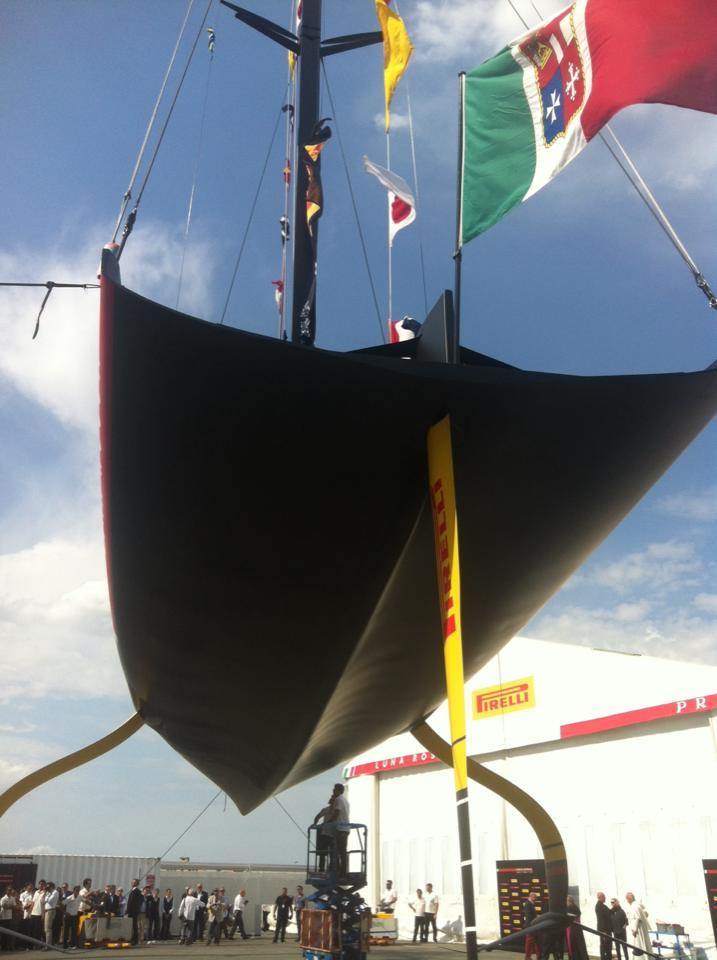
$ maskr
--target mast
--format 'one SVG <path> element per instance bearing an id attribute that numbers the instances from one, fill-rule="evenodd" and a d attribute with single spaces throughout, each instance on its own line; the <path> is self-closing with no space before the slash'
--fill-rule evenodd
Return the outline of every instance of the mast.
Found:
<path id="1" fill-rule="evenodd" d="M 291 340 L 296 343 L 313 344 L 316 330 L 316 263 L 314 252 L 318 243 L 318 217 L 313 222 L 313 241 L 307 225 L 306 209 L 307 173 L 302 154 L 303 146 L 310 143 L 319 117 L 320 99 L 321 29 L 322 0 L 303 0 L 301 24 L 299 31 L 300 55 L 298 59 L 298 119 L 297 154 L 295 166 L 296 185 L 293 230 L 293 279 Z"/>
<path id="2" fill-rule="evenodd" d="M 316 132 L 319 119 L 321 58 L 383 42 L 382 31 L 374 31 L 330 38 L 322 41 L 321 36 L 322 0 L 303 0 L 301 23 L 298 36 L 267 19 L 227 0 L 219 1 L 233 11 L 236 18 L 297 55 L 298 87 L 297 155 L 295 159 L 296 195 L 292 228 L 293 238 L 293 282 L 291 338 L 293 342 L 313 345 L 316 329 L 316 273 L 318 233 L 318 217 L 314 217 L 312 223 L 313 238 L 309 232 L 306 213 L 308 176 L 302 153 L 304 145 L 310 144 Z M 318 171 L 320 158 L 313 164 Z"/>

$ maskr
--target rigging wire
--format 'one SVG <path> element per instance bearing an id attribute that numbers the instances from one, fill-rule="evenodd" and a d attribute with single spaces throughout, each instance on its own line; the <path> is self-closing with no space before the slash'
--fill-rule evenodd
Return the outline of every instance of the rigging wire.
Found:
<path id="1" fill-rule="evenodd" d="M 366 267 L 374 305 L 378 324 L 381 332 L 382 342 L 386 344 L 386 335 L 382 321 L 374 283 L 369 263 L 367 251 L 351 181 L 340 131 L 336 108 L 333 99 L 327 73 L 323 59 L 321 64 L 332 114 L 335 122 L 336 133 L 348 186 L 364 259 Z"/>
<path id="2" fill-rule="evenodd" d="M 20 282 L 0 281 L 0 286 L 7 287 L 45 287 L 47 291 L 43 299 L 37 315 L 34 330 L 31 339 L 36 339 L 39 332 L 40 320 L 46 305 L 52 292 L 56 288 L 98 289 L 100 285 L 96 283 L 66 283 L 50 281 L 42 282 Z"/>
<path id="3" fill-rule="evenodd" d="M 219 325 L 223 324 L 231 296 L 248 235 L 251 225 L 274 143 L 283 111 L 283 106 L 286 100 L 286 90 L 282 95 L 279 109 L 266 154 L 257 187 L 255 192 L 234 268 L 231 281 L 219 322 Z"/>
<path id="4" fill-rule="evenodd" d="M 188 240 L 190 228 L 199 167 L 202 155 L 207 107 L 214 56 L 214 50 L 212 42 L 206 80 L 202 111 L 201 116 L 199 136 L 194 166 L 192 183 L 185 227 L 176 301 L 176 309 L 179 305 Z"/>
<path id="5" fill-rule="evenodd" d="M 420 211 L 420 199 L 414 136 L 410 92 L 408 81 L 406 81 L 406 93 L 409 128 L 409 135 L 411 152 L 416 205 L 417 211 Z M 428 316 L 428 306 L 423 242 L 422 217 L 418 216 L 419 255 L 421 271 L 424 306 L 424 315 Z"/>
<path id="6" fill-rule="evenodd" d="M 390 195 L 389 193 L 388 199 L 387 234 L 387 256 L 388 278 L 388 301 L 387 305 L 388 317 L 389 323 L 393 318 L 393 304 L 392 259 L 391 224 L 391 216 Z M 390 129 L 387 129 L 385 133 L 386 143 L 386 162 L 387 170 L 391 172 Z"/>
<path id="7" fill-rule="evenodd" d="M 634 163 L 608 123 L 603 128 L 612 140 L 616 148 L 614 149 L 603 132 L 599 130 L 598 135 L 624 174 L 692 273 L 698 288 L 704 293 L 712 310 L 717 308 L 717 298 L 701 270 L 691 256 Z M 531 28 L 515 5 L 514 0 L 507 0 L 513 11 L 526 29 Z M 545 20 L 535 3 L 531 0 L 531 6 L 540 20 Z"/>
<path id="8" fill-rule="evenodd" d="M 191 828 L 214 803 L 223 792 L 223 789 L 219 789 L 217 792 L 199 813 L 190 823 L 185 829 L 170 845 L 161 855 L 154 860 L 143 876 L 139 878 L 141 883 L 152 871 L 156 865 L 162 861 L 163 859 L 186 834 Z"/>
<path id="9" fill-rule="evenodd" d="M 195 0 L 189 0 L 188 7 L 182 24 L 156 101 L 135 164 L 128 187 L 124 195 L 112 237 L 112 243 L 115 240 L 127 207 L 132 195 L 132 191 L 154 124 L 177 53 L 184 35 L 187 23 Z"/>
<path id="10" fill-rule="evenodd" d="M 416 206 L 417 215 L 421 210 L 414 134 L 410 92 L 410 84 L 407 77 L 405 83 L 407 106 L 409 135 L 411 154 Z M 428 306 L 426 278 L 423 243 L 422 216 L 417 216 L 418 222 L 419 254 L 424 304 L 424 316 L 428 316 Z M 399 17 L 401 16 L 397 0 L 395 0 L 394 5 L 395 10 Z"/>
<path id="11" fill-rule="evenodd" d="M 289 244 L 292 240 L 290 210 L 293 184 L 295 173 L 293 166 L 296 161 L 295 156 L 296 82 L 295 77 L 297 66 L 297 57 L 290 52 L 287 59 L 287 79 L 289 94 L 286 112 L 284 185 L 284 200 L 283 219 L 280 223 L 282 243 L 281 270 L 280 280 L 281 288 L 277 292 L 277 302 L 279 307 L 278 338 L 283 340 L 285 333 L 285 315 L 288 263 L 287 253 Z M 297 14 L 296 0 L 290 0 L 290 14 L 289 31 L 296 30 Z"/>
<path id="12" fill-rule="evenodd" d="M 140 188 L 135 204 L 126 221 L 117 255 L 119 261 L 127 240 L 134 226 L 139 206 L 154 166 L 161 145 L 191 63 L 200 37 L 203 31 L 210 8 L 214 0 L 209 0 L 194 40 L 172 101 L 153 152 L 151 159 Z"/>
<path id="13" fill-rule="evenodd" d="M 300 832 L 303 838 L 306 839 L 307 833 L 305 829 L 300 826 L 300 825 L 283 805 L 275 794 L 272 798 L 289 818 L 292 822 L 297 828 Z"/>

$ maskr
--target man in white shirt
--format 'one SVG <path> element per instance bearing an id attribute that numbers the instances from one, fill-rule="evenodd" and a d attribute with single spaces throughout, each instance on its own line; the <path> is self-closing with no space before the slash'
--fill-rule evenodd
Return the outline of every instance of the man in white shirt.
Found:
<path id="1" fill-rule="evenodd" d="M 336 830 L 337 866 L 337 872 L 339 876 L 345 876 L 347 871 L 347 845 L 350 829 L 349 823 L 350 819 L 348 798 L 345 793 L 344 785 L 340 783 L 335 783 L 331 802 L 333 810 L 331 820 L 335 825 Z"/>
<path id="2" fill-rule="evenodd" d="M 229 938 L 233 939 L 235 933 L 238 927 L 241 939 L 247 939 L 243 918 L 243 912 L 246 906 L 249 902 L 246 898 L 246 890 L 242 888 L 239 893 L 235 898 L 233 906 L 234 914 L 233 922 Z"/>
<path id="3" fill-rule="evenodd" d="M 45 895 L 44 906 L 44 915 L 43 917 L 45 942 L 50 945 L 53 944 L 53 925 L 59 899 L 59 893 L 52 881 L 47 886 Z"/>
<path id="4" fill-rule="evenodd" d="M 80 904 L 80 887 L 77 885 L 73 887 L 72 891 L 64 900 L 64 907 L 65 913 L 63 923 L 63 945 L 64 949 L 76 949 L 78 944 L 78 919 Z"/>
<path id="5" fill-rule="evenodd" d="M 84 878 L 80 893 L 80 913 L 88 913 L 92 911 L 93 905 L 91 893 L 92 889 L 92 882 L 91 878 Z"/>
<path id="6" fill-rule="evenodd" d="M 199 901 L 195 894 L 194 889 L 190 888 L 180 904 L 179 915 L 181 925 L 179 942 L 189 944 L 193 943 L 196 914 Z"/>
<path id="7" fill-rule="evenodd" d="M 424 943 L 426 938 L 424 934 L 425 926 L 425 901 L 423 892 L 420 888 L 416 890 L 416 896 L 414 900 L 409 902 L 409 906 L 414 912 L 415 916 L 414 923 L 413 941 L 414 943 L 418 940 Z"/>
<path id="8" fill-rule="evenodd" d="M 424 942 L 428 940 L 431 928 L 433 935 L 433 943 L 437 942 L 437 927 L 436 920 L 439 904 L 439 899 L 436 893 L 434 893 L 432 883 L 426 883 L 425 894 L 425 910 L 424 933 Z"/>
<path id="9" fill-rule="evenodd" d="M 40 880 L 37 889 L 33 895 L 32 906 L 30 912 L 30 936 L 39 941 L 43 941 L 43 921 L 45 905 L 46 885 L 44 880 Z"/>
<path id="10" fill-rule="evenodd" d="M 34 891 L 34 887 L 32 883 L 28 883 L 20 894 L 19 899 L 23 912 L 22 918 L 20 922 L 19 931 L 26 935 L 30 935 L 30 913 L 32 906 Z"/>
<path id="11" fill-rule="evenodd" d="M 14 930 L 15 926 L 13 920 L 13 910 L 17 903 L 14 887 L 8 886 L 4 894 L 0 899 L 0 925 L 8 929 Z M 16 940 L 5 933 L 0 936 L 0 949 L 5 950 L 12 950 L 16 949 Z"/>
<path id="12" fill-rule="evenodd" d="M 384 893 L 382 898 L 378 905 L 378 912 L 393 914 L 397 900 L 397 893 L 393 885 L 392 880 L 387 880 Z"/>

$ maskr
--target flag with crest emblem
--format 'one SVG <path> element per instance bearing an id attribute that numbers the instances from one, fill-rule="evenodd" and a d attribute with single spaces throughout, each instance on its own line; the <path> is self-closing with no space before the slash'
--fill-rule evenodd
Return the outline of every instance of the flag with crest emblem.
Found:
<path id="1" fill-rule="evenodd" d="M 717 2 L 713 0 L 579 0 L 517 39 L 465 77 L 460 239 L 463 244 L 492 226 L 514 206 L 531 196 L 566 166 L 620 109 L 635 103 L 665 103 L 717 114 Z"/>

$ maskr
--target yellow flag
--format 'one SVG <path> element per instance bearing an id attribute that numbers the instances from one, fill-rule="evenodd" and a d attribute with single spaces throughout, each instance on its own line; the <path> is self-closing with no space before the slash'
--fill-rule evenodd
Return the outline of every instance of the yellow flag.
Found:
<path id="1" fill-rule="evenodd" d="M 386 115 L 386 132 L 390 127 L 390 106 L 393 95 L 398 83 L 408 66 L 414 48 L 411 43 L 402 20 L 395 11 L 388 7 L 385 0 L 376 0 L 376 11 L 383 36 L 384 54 L 384 76 Z"/>

